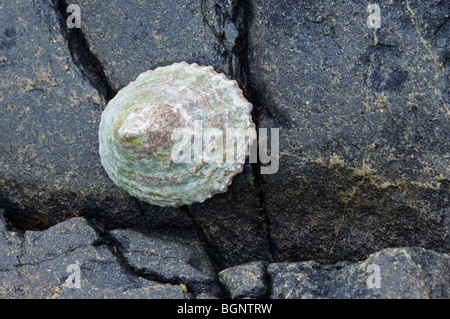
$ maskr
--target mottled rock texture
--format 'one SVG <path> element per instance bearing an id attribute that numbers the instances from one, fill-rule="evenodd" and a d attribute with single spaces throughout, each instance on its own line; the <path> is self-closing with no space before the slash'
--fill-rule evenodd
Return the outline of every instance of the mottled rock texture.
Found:
<path id="1" fill-rule="evenodd" d="M 213 265 L 200 242 L 196 241 L 191 238 L 179 238 L 172 236 L 144 235 L 135 231 L 123 230 L 112 230 L 111 236 L 117 244 L 118 248 L 127 262 L 137 273 L 157 279 L 159 282 L 178 283 L 182 283 L 191 291 L 197 294 L 204 293 L 218 293 L 220 290 Z"/>
<path id="2" fill-rule="evenodd" d="M 158 0 L 152 2 L 141 0 L 131 2 L 115 1 L 82 0 L 77 2 L 83 14 L 82 19 L 82 29 L 92 51 L 99 59 L 114 90 L 119 90 L 133 80 L 144 70 L 154 69 L 159 66 L 163 66 L 182 61 L 213 66 L 216 71 L 224 73 L 230 77 L 235 77 L 239 71 L 238 62 L 235 54 L 235 43 L 238 36 L 238 31 L 235 24 L 239 14 L 236 1 L 192 1 Z"/>
<path id="3" fill-rule="evenodd" d="M 449 43 L 448 37 L 450 2 L 435 0 L 425 2 L 415 1 L 377 1 L 381 11 L 381 29 L 367 28 L 367 1 L 268 1 L 250 0 L 251 19 L 249 25 L 249 61 L 252 102 L 265 113 L 259 127 L 280 128 L 280 170 L 275 174 L 262 176 L 265 209 L 269 217 L 269 228 L 275 259 L 312 259 L 326 263 L 342 260 L 355 260 L 384 247 L 417 246 L 448 252 L 450 247 L 449 217 L 450 181 Z"/>
<path id="4" fill-rule="evenodd" d="M 262 262 L 252 262 L 226 269 L 220 272 L 218 276 L 221 283 L 225 287 L 230 298 L 234 299 L 241 298 L 262 298 L 266 297 L 267 290 L 266 277 L 266 263 Z"/>
<path id="5" fill-rule="evenodd" d="M 285 262 L 270 264 L 267 269 L 270 278 L 271 288 L 271 299 L 308 299 L 323 298 L 354 299 L 358 298 L 371 299 L 375 298 L 390 299 L 448 299 L 450 292 L 450 280 L 448 276 L 450 268 L 450 254 L 442 254 L 420 248 L 392 248 L 380 251 L 371 255 L 364 261 L 352 264 L 342 262 L 334 265 L 322 265 L 313 261 L 294 263 Z M 375 264 L 378 268 L 380 280 L 378 286 L 375 282 L 373 268 Z"/>
<path id="6" fill-rule="evenodd" d="M 52 227 L 45 231 L 28 231 L 23 234 L 7 230 L 2 211 L 0 211 L 0 298 L 30 298 L 34 299 L 49 298 L 146 298 L 168 299 L 181 298 L 191 298 L 191 294 L 184 291 L 178 282 L 173 284 L 157 282 L 138 275 L 130 271 L 127 265 L 123 263 L 115 252 L 87 222 L 84 218 L 75 218 Z M 78 265 L 80 270 L 80 286 L 71 288 L 68 284 L 69 276 L 74 272 L 67 268 L 71 265 Z"/>
<path id="7" fill-rule="evenodd" d="M 216 298 L 262 298 L 285 299 L 316 298 L 437 298 L 448 299 L 450 292 L 450 256 L 421 248 L 394 248 L 382 250 L 357 263 L 342 262 L 332 265 L 323 265 L 314 261 L 269 263 L 262 261 L 251 262 L 223 270 L 218 273 L 198 240 L 178 235 L 147 234 L 121 229 L 105 232 L 90 224 L 85 218 L 77 217 L 58 224 L 44 231 L 27 231 L 23 233 L 11 230 L 10 222 L 4 219 L 2 210 L 0 210 L 0 298 L 156 298 L 160 299 L 189 298 L 207 299 Z M 76 283 L 73 279 L 73 270 L 67 269 L 71 265 L 79 265 L 80 287 L 69 287 L 68 282 Z M 378 266 L 379 286 L 374 286 L 372 265 Z"/>
<path id="8" fill-rule="evenodd" d="M 60 26 L 59 12 L 49 1 L 1 1 L 0 5 L 1 27 L 0 55 L 2 59 L 0 77 L 0 170 L 0 206 L 5 207 L 15 224 L 26 229 L 39 229 L 73 216 L 93 214 L 108 225 L 132 225 L 141 217 L 141 224 L 157 224 L 161 227 L 168 224 L 189 225 L 189 220 L 181 210 L 159 209 L 140 203 L 116 187 L 109 179 L 99 161 L 98 144 L 98 129 L 102 110 L 105 106 L 106 100 L 92 85 L 72 57 L 79 49 L 69 50 L 68 40 Z M 73 47 L 75 39 L 70 40 Z"/>
<path id="9" fill-rule="evenodd" d="M 0 1 L 0 204 L 12 228 L 41 231 L 71 217 L 84 216 L 91 223 L 107 230 L 127 227 L 145 234 L 181 234 L 201 243 L 218 270 L 256 260 L 269 262 L 314 260 L 321 263 L 352 262 L 363 260 L 374 252 L 387 247 L 417 246 L 444 253 L 450 249 L 450 181 L 449 70 L 450 42 L 449 1 L 378 1 L 381 11 L 381 29 L 367 28 L 367 2 L 355 1 L 234 0 L 172 1 L 113 1 L 80 0 L 81 29 L 67 29 L 67 0 Z M 177 209 L 152 206 L 131 197 L 114 185 L 101 166 L 98 151 L 98 128 L 102 111 L 115 93 L 144 70 L 181 61 L 208 65 L 236 80 L 255 107 L 253 119 L 259 127 L 280 128 L 280 168 L 272 175 L 260 174 L 261 164 L 247 164 L 225 194 L 219 194 L 204 202 Z M 13 254 L 23 242 L 19 233 L 3 232 L 0 239 L 5 250 L 0 251 L 2 268 L 16 271 L 17 255 Z M 86 258 L 93 260 L 111 254 L 103 249 L 94 251 L 86 245 Z M 45 239 L 43 246 L 29 247 L 44 255 L 59 248 Z"/>
<path id="10" fill-rule="evenodd" d="M 8 209 L 6 213 L 16 226 L 25 229 L 42 229 L 73 216 L 84 216 L 95 219 L 110 229 L 118 227 L 133 227 L 146 230 L 178 231 L 202 234 L 216 262 L 224 267 L 256 259 L 271 259 L 265 219 L 260 200 L 258 180 L 251 165 L 246 165 L 243 173 L 235 178 L 227 193 L 218 195 L 202 204 L 180 209 L 160 208 L 137 200 L 118 188 L 110 181 L 100 163 L 98 151 L 98 128 L 102 111 L 116 92 L 143 71 L 180 61 L 209 65 L 242 83 L 244 76 L 238 57 L 242 45 L 239 39 L 242 26 L 243 8 L 235 1 L 159 1 L 155 2 L 139 1 L 131 3 L 120 1 L 79 1 L 82 29 L 70 29 L 66 26 L 67 2 L 60 0 L 42 0 L 37 2 L 19 1 L 1 1 L 0 52 L 0 115 L 3 119 L 0 124 L 0 206 Z"/>

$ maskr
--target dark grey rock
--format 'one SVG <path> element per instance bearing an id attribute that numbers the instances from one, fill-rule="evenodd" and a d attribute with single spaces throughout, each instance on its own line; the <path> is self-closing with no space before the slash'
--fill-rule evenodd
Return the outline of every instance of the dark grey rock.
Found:
<path id="1" fill-rule="evenodd" d="M 138 273 L 147 277 L 156 279 L 157 281 L 181 284 L 185 285 L 189 291 L 199 294 L 204 292 L 219 293 L 220 290 L 215 272 L 208 256 L 202 246 L 197 240 L 190 238 L 181 238 L 177 236 L 155 235 L 145 235 L 135 231 L 127 230 L 114 230 L 109 233 L 116 243 L 127 263 Z"/>
<path id="2" fill-rule="evenodd" d="M 19 298 L 19 288 L 21 284 L 19 280 L 19 268 L 15 268 L 7 271 L 0 271 L 0 298 L 5 299 Z"/>
<path id="3" fill-rule="evenodd" d="M 57 224 L 50 229 L 45 231 L 27 231 L 24 236 L 24 240 L 21 246 L 23 252 L 21 258 L 21 262 L 25 264 L 38 263 L 52 259 L 69 251 L 71 251 L 84 246 L 91 246 L 100 242 L 100 237 L 94 229 L 88 225 L 86 219 L 80 217 L 76 217 L 62 223 Z"/>
<path id="4" fill-rule="evenodd" d="M 450 249 L 449 154 L 449 32 L 448 1 L 410 2 L 381 0 L 382 28 L 376 31 L 366 28 L 367 3 L 318 1 L 228 1 L 208 0 L 192 2 L 171 1 L 136 2 L 83 0 L 78 2 L 82 11 L 82 30 L 68 30 L 65 25 L 67 0 L 0 1 L 0 203 L 9 221 L 18 228 L 40 230 L 75 216 L 84 216 L 108 229 L 128 227 L 149 233 L 156 231 L 201 234 L 211 257 L 220 269 L 254 260 L 314 260 L 331 263 L 341 260 L 357 261 L 382 248 L 414 245 L 445 252 Z M 130 197 L 109 180 L 99 161 L 97 133 L 101 113 L 112 94 L 145 70 L 181 60 L 211 65 L 237 80 L 256 106 L 255 119 L 261 127 L 281 127 L 280 169 L 276 174 L 259 177 L 257 165 L 247 165 L 243 173 L 236 177 L 228 191 L 202 203 L 179 209 L 155 207 Z M 35 233 L 0 232 L 0 269 L 8 276 L 16 271 L 21 258 L 28 263 L 44 263 L 74 250 L 99 245 L 86 224 L 76 231 L 88 231 L 86 239 L 53 235 L 48 240 Z M 247 67 L 246 32 L 249 37 L 249 63 Z M 76 240 L 58 247 L 64 238 Z"/>
<path id="5" fill-rule="evenodd" d="M 42 229 L 73 216 L 93 215 L 108 227 L 139 225 L 156 225 L 160 227 L 191 227 L 191 221 L 182 210 L 155 207 L 138 201 L 114 185 L 109 179 L 100 162 L 98 151 L 98 129 L 101 113 L 107 103 L 81 70 L 85 71 L 79 60 L 76 65 L 72 58 L 81 54 L 88 55 L 85 51 L 79 53 L 82 39 L 66 36 L 65 23 L 57 7 L 52 6 L 50 1 L 32 2 L 22 0 L 18 1 L 1 1 L 0 56 L 4 62 L 0 64 L 0 140 L 0 207 L 6 207 L 8 216 L 15 225 L 27 229 Z M 64 28 L 59 27 L 62 21 Z"/>
<path id="6" fill-rule="evenodd" d="M 329 275 L 330 278 L 329 285 L 336 289 L 329 289 L 328 298 L 404 298 L 423 299 L 434 298 L 448 299 L 450 295 L 450 255 L 438 253 L 420 248 L 394 248 L 384 250 L 370 255 L 368 259 L 362 262 L 354 264 L 337 271 L 331 271 Z M 373 270 L 368 267 L 371 265 L 378 265 L 380 268 L 380 288 L 368 288 L 367 281 L 369 276 L 373 274 Z"/>
<path id="7" fill-rule="evenodd" d="M 9 232 L 6 226 L 6 222 L 3 215 L 5 210 L 0 209 L 0 297 L 4 298 L 8 296 L 11 297 L 16 294 L 15 288 L 19 286 L 18 277 L 18 272 L 16 267 L 19 263 L 20 247 L 22 240 L 16 233 Z"/>
<path id="8" fill-rule="evenodd" d="M 1 256 L 0 271 L 0 298 L 146 298 L 168 299 L 181 298 L 192 298 L 191 294 L 185 292 L 181 286 L 157 282 L 141 277 L 129 271 L 112 251 L 88 224 L 84 218 L 75 218 L 52 227 L 45 231 L 27 232 L 22 236 L 5 230 L 3 218 L 0 218 L 0 252 Z M 78 265 L 80 270 L 80 288 L 70 288 L 68 282 L 71 272 L 68 265 Z"/>
<path id="9" fill-rule="evenodd" d="M 271 299 L 312 299 L 321 298 L 321 291 L 323 288 L 325 271 L 321 269 L 320 264 L 313 261 L 309 261 L 307 262 L 301 262 L 297 263 L 283 262 L 271 264 L 268 266 L 267 271 L 271 279 Z"/>
<path id="10" fill-rule="evenodd" d="M 4 218 L 4 210 L 0 210 L 0 272 L 12 270 L 18 263 L 18 258 L 20 247 L 22 240 L 21 236 L 16 233 L 7 231 L 6 222 Z"/>
<path id="11" fill-rule="evenodd" d="M 233 182 L 226 193 L 216 195 L 200 204 L 193 204 L 188 208 L 198 224 L 206 238 L 209 252 L 221 269 L 245 263 L 254 260 L 272 261 L 272 256 L 270 250 L 270 245 L 267 234 L 268 230 L 266 216 L 263 210 L 259 195 L 259 186 L 252 169 L 251 165 L 247 165 L 242 173 L 234 178 Z"/>
<path id="12" fill-rule="evenodd" d="M 326 298 L 351 299 L 362 298 L 366 299 L 379 298 L 400 299 L 437 298 L 448 299 L 450 291 L 450 280 L 448 275 L 450 268 L 450 255 L 439 253 L 421 248 L 392 248 L 380 251 L 369 256 L 369 258 L 361 262 L 351 264 L 347 263 L 340 263 L 333 265 L 322 265 L 313 261 L 294 263 L 287 262 L 270 264 L 267 269 L 271 283 L 271 299 L 303 299 Z M 373 265 L 378 266 L 380 277 L 379 286 L 375 285 Z"/>
<path id="13" fill-rule="evenodd" d="M 107 2 L 95 0 L 82 0 L 77 2 L 80 7 L 82 15 L 82 29 L 93 53 L 98 57 L 113 88 L 119 90 L 133 80 L 141 73 L 147 70 L 181 61 L 203 65 L 211 65 L 218 71 L 234 77 L 237 71 L 233 52 L 238 33 L 234 22 L 237 18 L 237 1 L 195 1 L 159 0 L 150 2 L 143 0 L 128 2 L 117 0 Z"/>
<path id="14" fill-rule="evenodd" d="M 44 262 L 21 267 L 19 271 L 21 285 L 27 288 L 23 292 L 23 298 L 90 298 L 154 298 L 158 299 L 189 298 L 179 286 L 154 282 L 143 278 L 131 276 L 121 267 L 116 258 L 106 246 L 85 246 Z M 71 274 L 67 272 L 67 265 L 79 263 L 81 280 L 80 288 L 68 288 L 67 283 L 67 277 Z"/>
<path id="15" fill-rule="evenodd" d="M 104 101 L 92 87 L 87 83 L 71 60 L 69 51 L 59 30 L 59 21 L 53 9 L 43 2 L 15 1 L 2 1 L 1 19 L 3 22 L 0 31 L 2 42 L 0 53 L 9 62 L 1 65 L 0 82 L 0 115 L 2 119 L 0 125 L 1 143 L 0 154 L 0 172 L 1 200 L 22 209 L 28 208 L 41 213 L 40 217 L 43 222 L 50 217 L 48 213 L 62 208 L 64 200 L 77 201 L 83 206 L 82 194 L 94 184 L 108 183 L 97 162 L 97 137 L 95 133 L 99 122 L 99 117 Z M 29 228 L 33 227 L 33 221 L 29 220 Z"/>
<path id="16" fill-rule="evenodd" d="M 376 2 L 381 8 L 381 28 L 376 31 L 367 27 L 367 2 L 341 1 L 271 1 L 250 0 L 249 53 L 251 100 L 264 115 L 259 127 L 280 128 L 280 169 L 276 174 L 262 176 L 264 201 L 276 260 L 313 260 L 329 263 L 345 260 L 356 261 L 367 257 L 370 253 L 386 247 L 419 246 L 443 252 L 450 250 L 449 212 L 450 150 L 449 102 L 446 96 L 449 85 L 449 51 L 448 32 L 444 35 L 449 26 L 450 2 L 437 0 L 422 2 L 384 0 Z"/>
<path id="17" fill-rule="evenodd" d="M 220 281 L 225 288 L 232 299 L 245 298 L 265 298 L 267 290 L 265 274 L 266 274 L 266 262 L 251 262 L 246 264 L 226 269 L 220 272 L 218 276 Z"/>

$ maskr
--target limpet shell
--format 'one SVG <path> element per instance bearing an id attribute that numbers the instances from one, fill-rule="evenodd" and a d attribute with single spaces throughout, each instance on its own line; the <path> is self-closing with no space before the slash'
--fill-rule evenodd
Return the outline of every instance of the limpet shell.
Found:
<path id="1" fill-rule="evenodd" d="M 99 131 L 99 147 L 101 162 L 108 175 L 116 185 L 125 190 L 131 195 L 151 204 L 162 206 L 173 206 L 188 205 L 195 202 L 202 202 L 217 193 L 226 191 L 234 176 L 242 171 L 250 146 L 256 138 L 256 129 L 251 117 L 252 105 L 246 100 L 236 81 L 227 79 L 225 75 L 215 72 L 213 68 L 181 62 L 142 73 L 132 82 L 117 93 L 102 113 Z M 195 134 L 200 126 L 204 133 L 209 127 L 224 133 L 222 139 L 219 135 L 215 141 L 223 141 L 223 151 L 223 160 L 211 161 L 211 156 L 220 154 L 220 148 L 209 147 L 205 137 L 195 140 L 196 134 L 185 140 L 184 146 L 191 147 L 192 152 L 178 152 L 182 138 L 173 134 L 176 129 L 185 129 Z M 245 142 L 240 144 L 235 139 L 231 144 L 227 144 L 227 132 L 246 132 Z M 225 156 L 226 145 L 241 146 L 244 150 L 235 150 L 235 157 L 231 161 Z M 175 160 L 173 154 L 185 154 L 185 161 Z"/>

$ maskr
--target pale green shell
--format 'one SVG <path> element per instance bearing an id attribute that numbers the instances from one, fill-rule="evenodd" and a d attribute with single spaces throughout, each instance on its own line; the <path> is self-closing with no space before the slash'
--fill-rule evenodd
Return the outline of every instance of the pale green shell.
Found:
<path id="1" fill-rule="evenodd" d="M 242 170 L 250 145 L 256 137 L 255 126 L 251 118 L 252 105 L 246 100 L 236 81 L 229 80 L 222 74 L 216 73 L 212 67 L 206 67 L 180 62 L 140 74 L 137 79 L 121 90 L 110 102 L 102 114 L 99 132 L 100 154 L 102 164 L 108 175 L 116 185 L 125 190 L 131 195 L 152 204 L 162 206 L 178 206 L 198 202 L 202 202 L 217 193 L 225 192 L 233 177 Z M 203 129 L 211 127 L 223 130 L 227 128 L 238 128 L 252 131 L 252 135 L 248 140 L 244 157 L 229 163 L 174 163 L 171 158 L 171 151 L 176 142 L 171 139 L 171 132 L 178 127 L 191 127 L 194 121 L 201 121 Z"/>

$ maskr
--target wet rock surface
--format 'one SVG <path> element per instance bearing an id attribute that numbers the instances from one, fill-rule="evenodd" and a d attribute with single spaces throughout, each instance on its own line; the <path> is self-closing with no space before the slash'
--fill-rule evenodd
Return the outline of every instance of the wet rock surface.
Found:
<path id="1" fill-rule="evenodd" d="M 449 87 L 448 38 L 443 33 L 449 25 L 450 5 L 448 1 L 429 1 L 426 6 L 414 1 L 377 1 L 381 11 L 381 29 L 367 28 L 367 3 L 315 1 L 264 1 L 252 0 L 249 5 L 252 13 L 249 25 L 249 53 L 250 85 L 254 104 L 266 111 L 259 127 L 280 128 L 280 169 L 276 174 L 262 175 L 265 208 L 270 220 L 270 235 L 275 259 L 312 259 L 327 263 L 365 258 L 368 254 L 385 247 L 404 246 L 421 246 L 445 252 L 450 248 L 449 225 L 450 128 L 449 122 L 449 103 L 446 93 Z"/>
<path id="2" fill-rule="evenodd" d="M 447 299 L 450 292 L 450 282 L 448 275 L 450 264 L 450 254 L 442 254 L 420 248 L 392 248 L 380 251 L 371 255 L 364 261 L 352 264 L 343 262 L 332 265 L 322 265 L 313 261 L 294 263 L 287 262 L 270 264 L 267 269 L 270 279 L 272 289 L 270 297 L 274 299 L 308 299 L 323 298 L 352 299 L 360 298 L 369 299 L 375 298 L 390 299 L 406 298 L 419 299 L 438 298 Z M 379 275 L 379 280 L 375 278 Z"/>
<path id="3" fill-rule="evenodd" d="M 219 293 L 220 290 L 214 268 L 200 241 L 190 238 L 178 238 L 175 236 L 164 236 L 150 235 L 146 236 L 138 232 L 126 230 L 114 230 L 110 232 L 111 237 L 116 243 L 124 258 L 133 270 L 145 276 L 154 278 L 161 282 L 182 283 L 191 291 L 197 294 L 209 292 L 210 293 Z"/>
<path id="4" fill-rule="evenodd" d="M 98 129 L 101 113 L 106 104 L 105 98 L 91 84 L 77 60 L 72 58 L 76 51 L 69 50 L 68 41 L 60 24 L 60 13 L 50 1 L 31 2 L 27 1 L 2 1 L 0 15 L 3 22 L 0 32 L 1 38 L 0 55 L 3 59 L 0 76 L 0 115 L 2 119 L 0 126 L 0 202 L 16 225 L 26 229 L 42 229 L 70 217 L 91 214 L 110 226 L 135 224 L 140 219 L 142 224 L 164 227 L 173 224 L 189 227 L 191 221 L 181 210 L 156 208 L 137 201 L 115 186 L 109 179 L 99 161 L 98 146 Z"/>
<path id="5" fill-rule="evenodd" d="M 177 236 L 168 237 L 140 233 L 128 230 L 114 230 L 106 234 L 91 226 L 86 219 L 79 217 L 74 218 L 43 231 L 30 231 L 20 233 L 9 230 L 0 210 L 0 298 L 155 298 L 162 299 L 195 298 L 200 299 L 233 298 L 309 299 L 314 298 L 436 298 L 449 299 L 450 285 L 448 275 L 450 268 L 450 256 L 421 248 L 393 248 L 380 251 L 369 256 L 366 260 L 356 263 L 342 262 L 332 265 L 323 265 L 314 261 L 269 263 L 261 261 L 243 264 L 217 272 L 201 245 L 194 239 L 181 238 Z M 75 267 L 79 267 L 79 287 L 76 278 Z"/>
<path id="6" fill-rule="evenodd" d="M 227 290 L 227 292 L 232 299 L 245 298 L 262 298 L 266 297 L 267 290 L 266 279 L 266 274 L 265 270 L 267 265 L 263 262 L 253 262 L 245 264 L 226 269 L 220 272 L 218 276 L 221 283 Z"/>
<path id="7" fill-rule="evenodd" d="M 6 230 L 6 224 L 1 211 L 0 214 L 0 249 L 2 262 L 0 266 L 0 294 L 1 298 L 133 298 L 191 298 L 191 294 L 184 291 L 180 285 L 156 282 L 137 275 L 129 271 L 114 251 L 88 223 L 86 219 L 78 217 L 52 227 L 45 231 L 28 231 L 23 234 Z M 70 267 L 79 267 L 79 287 L 74 286 L 77 282 L 75 277 L 69 277 L 76 273 Z M 74 285 L 70 288 L 69 281 Z"/>
<path id="8" fill-rule="evenodd" d="M 216 0 L 136 2 L 80 0 L 81 29 L 68 29 L 66 24 L 68 0 L 13 1 L 0 0 L 0 137 L 0 213 L 0 266 L 0 296 L 7 298 L 226 298 L 448 298 L 448 254 L 450 246 L 449 107 L 450 2 L 446 1 L 377 1 L 381 9 L 381 29 L 367 28 L 367 3 L 316 1 L 220 1 Z M 280 168 L 274 175 L 261 174 L 262 163 L 247 164 L 226 192 L 201 203 L 175 209 L 152 206 L 129 196 L 110 181 L 100 164 L 97 134 L 101 113 L 115 93 L 143 71 L 183 60 L 212 66 L 238 82 L 254 107 L 253 120 L 261 128 L 280 128 Z M 84 290 L 67 288 L 67 266 L 79 262 Z M 368 289 L 366 266 L 373 263 L 381 266 L 381 288 Z"/>
<path id="9" fill-rule="evenodd" d="M 216 69 L 241 82 L 241 68 L 237 58 L 239 29 L 242 11 L 236 2 L 199 1 L 190 3 L 161 1 L 157 3 L 137 2 L 130 4 L 119 1 L 81 1 L 82 29 L 69 29 L 65 23 L 69 15 L 66 1 L 28 1 L 2 2 L 2 31 L 0 90 L 0 114 L 4 119 L 0 125 L 0 204 L 7 209 L 7 214 L 17 227 L 25 229 L 42 229 L 74 216 L 83 216 L 100 221 L 106 228 L 133 227 L 146 231 L 162 229 L 203 234 L 217 263 L 224 267 L 254 259 L 271 259 L 264 217 L 253 167 L 248 164 L 244 173 L 237 176 L 226 194 L 217 195 L 204 203 L 178 209 L 153 206 L 131 197 L 110 181 L 99 161 L 98 146 L 98 128 L 102 111 L 116 90 L 121 88 L 145 70 L 183 60 L 212 66 Z M 120 27 L 116 20 L 128 21 Z M 22 26 L 16 25 L 19 20 L 24 22 Z"/>
<path id="10" fill-rule="evenodd" d="M 207 244 L 208 251 L 220 268 L 224 268 L 255 260 L 272 261 L 270 238 L 268 237 L 267 218 L 262 206 L 260 195 L 260 185 L 250 164 L 246 164 L 243 172 L 234 179 L 227 193 L 218 194 L 201 204 L 194 204 L 187 208 L 199 227 Z"/>
<path id="11" fill-rule="evenodd" d="M 83 0 L 77 2 L 83 15 L 82 31 L 94 55 L 97 56 L 113 89 L 117 91 L 135 79 L 137 74 L 147 70 L 181 61 L 203 65 L 211 65 L 218 71 L 232 77 L 239 72 L 236 57 L 233 52 L 238 32 L 235 22 L 238 18 L 238 9 L 235 1 L 189 1 L 161 0 L 149 2 L 144 0 L 129 2 L 116 0 L 107 2 L 95 0 Z"/>

